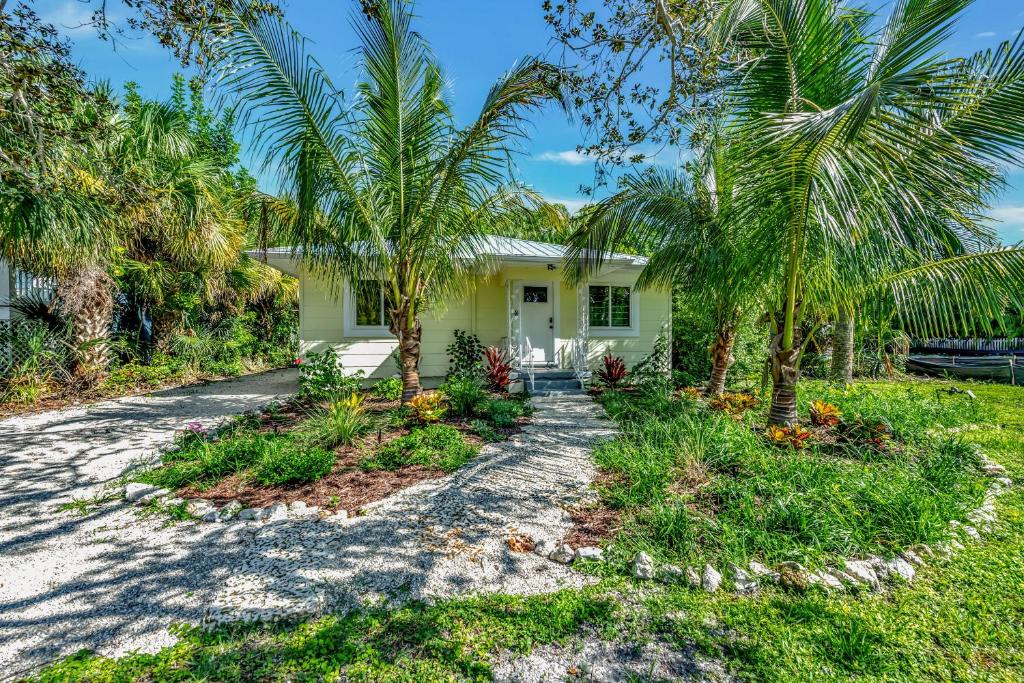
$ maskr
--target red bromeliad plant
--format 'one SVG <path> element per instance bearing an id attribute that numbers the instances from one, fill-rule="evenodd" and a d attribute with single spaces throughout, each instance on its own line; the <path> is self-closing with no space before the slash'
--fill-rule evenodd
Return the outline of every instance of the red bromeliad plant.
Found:
<path id="1" fill-rule="evenodd" d="M 625 363 L 622 358 L 608 354 L 603 357 L 604 367 L 596 372 L 598 378 L 604 385 L 610 389 L 615 389 L 621 384 L 627 375 L 627 371 Z"/>
<path id="2" fill-rule="evenodd" d="M 486 365 L 486 380 L 489 388 L 494 391 L 505 392 L 510 384 L 511 363 L 506 352 L 495 347 L 491 346 L 486 348 L 484 353 Z"/>

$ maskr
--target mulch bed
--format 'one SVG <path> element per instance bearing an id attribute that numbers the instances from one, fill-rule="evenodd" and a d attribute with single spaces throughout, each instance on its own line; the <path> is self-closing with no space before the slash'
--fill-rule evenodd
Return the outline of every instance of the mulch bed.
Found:
<path id="1" fill-rule="evenodd" d="M 241 473 L 224 478 L 211 487 L 203 488 L 191 486 L 180 489 L 176 494 L 185 498 L 204 498 L 219 506 L 237 500 L 247 507 L 267 507 L 273 504 L 300 501 L 329 510 L 344 510 L 353 515 L 363 506 L 386 498 L 394 493 L 423 481 L 447 476 L 443 470 L 419 465 L 410 465 L 393 471 L 381 470 L 366 472 L 359 467 L 360 460 L 382 444 L 407 434 L 412 430 L 408 427 L 384 424 L 364 436 L 351 445 L 336 448 L 336 464 L 329 474 L 316 482 L 275 486 L 263 486 L 250 481 Z M 290 430 L 306 419 L 312 409 L 297 403 L 290 402 L 280 405 L 272 412 L 260 413 L 261 433 L 276 433 Z M 467 442 L 480 447 L 485 441 L 471 431 L 471 421 L 458 417 L 446 417 L 441 422 L 459 430 Z M 400 400 L 388 401 L 367 397 L 363 406 L 371 419 L 400 407 Z M 527 418 L 521 418 L 515 427 L 493 429 L 506 438 L 520 431 Z"/>
<path id="2" fill-rule="evenodd" d="M 573 522 L 572 526 L 563 538 L 562 542 L 574 548 L 590 546 L 599 546 L 602 542 L 611 538 L 621 529 L 621 523 L 622 511 L 608 507 L 600 501 L 577 504 L 567 510 Z M 600 488 L 602 484 L 610 481 L 611 476 L 605 473 L 599 473 L 594 483 Z"/>

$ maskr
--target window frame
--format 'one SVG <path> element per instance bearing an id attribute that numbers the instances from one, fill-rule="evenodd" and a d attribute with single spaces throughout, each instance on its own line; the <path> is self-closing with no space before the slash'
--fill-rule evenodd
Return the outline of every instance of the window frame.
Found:
<path id="1" fill-rule="evenodd" d="M 630 284 L 602 281 L 588 282 L 583 286 L 587 287 L 586 296 L 586 311 L 588 330 L 591 337 L 639 337 L 639 298 L 634 284 Z M 590 287 L 609 287 L 607 307 L 608 305 L 609 323 L 611 322 L 611 287 L 625 287 L 629 293 L 629 304 L 630 322 L 629 326 L 595 326 L 590 324 L 590 304 L 591 298 Z"/>
<path id="2" fill-rule="evenodd" d="M 388 324 L 374 325 L 357 325 L 357 301 L 355 289 L 357 282 L 361 280 L 370 280 L 375 278 L 360 278 L 358 279 L 348 279 L 345 284 L 343 306 L 344 336 L 359 338 L 384 338 L 391 339 L 395 338 Z M 386 321 L 387 317 L 386 300 L 384 286 L 380 287 L 380 301 L 382 322 Z M 377 281 L 383 284 L 382 279 Z"/>

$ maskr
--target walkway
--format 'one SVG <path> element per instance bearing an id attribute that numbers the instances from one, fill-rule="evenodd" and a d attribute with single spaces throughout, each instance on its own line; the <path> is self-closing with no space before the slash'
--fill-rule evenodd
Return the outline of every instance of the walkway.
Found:
<path id="1" fill-rule="evenodd" d="M 295 390 L 296 371 L 286 370 L 78 407 L 0 420 L 0 678 L 13 677 L 57 656 L 85 648 L 97 648 L 106 653 L 120 653 L 136 648 L 153 649 L 173 641 L 165 630 L 172 620 L 200 620 L 213 588 L 222 584 L 240 549 L 237 528 L 188 525 L 167 526 L 159 519 L 140 521 L 136 512 L 122 504 L 106 505 L 85 516 L 59 509 L 60 503 L 90 499 L 115 483 L 129 465 L 152 458 L 189 420 L 211 424 L 233 414 L 254 408 Z"/>
<path id="2" fill-rule="evenodd" d="M 211 524 L 169 523 L 159 518 L 140 519 L 137 511 L 121 502 L 101 506 L 84 516 L 56 510 L 60 502 L 89 497 L 116 480 L 121 470 L 170 442 L 173 430 L 194 419 L 207 422 L 263 403 L 294 388 L 294 374 L 280 373 L 143 398 L 134 398 L 0 422 L 0 655 L 0 679 L 26 673 L 41 664 L 85 648 L 109 655 L 156 650 L 175 641 L 168 631 L 169 624 L 318 614 L 372 599 L 430 598 L 478 592 L 534 593 L 581 585 L 583 576 L 533 554 L 512 552 L 505 543 L 512 533 L 556 541 L 572 523 L 563 508 L 580 497 L 594 474 L 589 452 L 596 441 L 612 436 L 612 424 L 601 418 L 601 409 L 583 395 L 537 399 L 533 423 L 511 441 L 488 446 L 474 462 L 453 475 L 417 485 L 375 504 L 367 514 L 347 521 Z"/>

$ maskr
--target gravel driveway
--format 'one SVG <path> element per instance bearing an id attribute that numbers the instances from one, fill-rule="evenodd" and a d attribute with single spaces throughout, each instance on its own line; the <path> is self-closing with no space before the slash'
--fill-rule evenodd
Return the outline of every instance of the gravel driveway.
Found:
<path id="1" fill-rule="evenodd" d="M 61 503 L 91 498 L 116 480 L 127 466 L 153 456 L 189 421 L 212 423 L 295 391 L 297 372 L 283 370 L 226 381 L 103 402 L 92 405 L 15 417 L 0 421 L 0 679 L 13 678 L 57 656 L 88 648 L 116 655 L 136 648 L 151 650 L 174 641 L 166 630 L 171 621 L 199 621 L 212 591 L 222 583 L 244 544 L 237 525 L 165 525 L 161 519 L 142 520 L 122 503 L 105 505 L 86 516 L 58 509 Z"/>
<path id="2" fill-rule="evenodd" d="M 60 503 L 95 496 L 131 465 L 170 442 L 174 430 L 193 420 L 207 422 L 249 409 L 294 390 L 295 374 L 285 371 L 229 382 L 0 421 L 0 679 L 18 677 L 53 659 L 85 648 L 114 657 L 133 650 L 153 651 L 175 642 L 167 627 L 176 622 L 228 621 L 317 614 L 372 600 L 426 599 L 477 592 L 538 593 L 583 583 L 583 575 L 530 553 L 512 553 L 504 541 L 512 534 L 523 533 L 538 539 L 559 540 L 572 523 L 563 508 L 582 496 L 594 473 L 589 451 L 595 443 L 613 435 L 613 426 L 587 396 L 535 399 L 534 421 L 510 441 L 488 446 L 474 462 L 450 476 L 416 485 L 371 506 L 368 514 L 344 521 L 204 524 L 145 519 L 121 501 L 105 504 L 83 516 L 57 509 Z"/>

